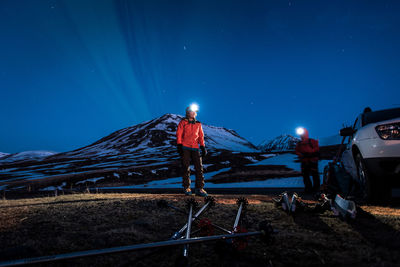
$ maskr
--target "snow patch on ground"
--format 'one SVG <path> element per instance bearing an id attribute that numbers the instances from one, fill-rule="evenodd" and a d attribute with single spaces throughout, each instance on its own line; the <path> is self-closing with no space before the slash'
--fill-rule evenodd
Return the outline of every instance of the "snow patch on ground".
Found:
<path id="1" fill-rule="evenodd" d="M 83 184 L 87 182 L 91 182 L 95 183 L 99 180 L 104 179 L 104 177 L 99 177 L 97 178 L 92 178 L 77 182 L 76 184 Z"/>
<path id="2" fill-rule="evenodd" d="M 275 154 L 261 154 L 260 156 L 267 158 L 273 157 L 277 155 Z"/>
<path id="3" fill-rule="evenodd" d="M 49 191 L 62 190 L 62 188 L 66 186 L 66 182 L 64 182 L 59 186 L 50 186 L 39 190 L 42 191 Z"/>
<path id="4" fill-rule="evenodd" d="M 203 168 L 205 169 L 209 167 L 215 165 L 213 164 L 203 164 Z"/>
<path id="5" fill-rule="evenodd" d="M 136 172 L 128 172 L 128 176 L 129 176 L 133 175 L 131 174 L 142 175 L 142 173 Z"/>
<path id="6" fill-rule="evenodd" d="M 246 156 L 245 158 L 253 162 L 257 162 L 259 161 L 253 158 L 255 157 L 250 156 Z"/>
<path id="7" fill-rule="evenodd" d="M 265 159 L 257 162 L 258 163 L 249 164 L 247 164 L 251 166 L 260 165 L 285 165 L 289 168 L 293 169 L 294 170 L 300 171 L 301 167 L 299 162 L 295 162 L 296 158 L 297 160 L 297 155 L 289 153 L 285 153 L 287 154 L 280 154 L 276 156 Z"/>

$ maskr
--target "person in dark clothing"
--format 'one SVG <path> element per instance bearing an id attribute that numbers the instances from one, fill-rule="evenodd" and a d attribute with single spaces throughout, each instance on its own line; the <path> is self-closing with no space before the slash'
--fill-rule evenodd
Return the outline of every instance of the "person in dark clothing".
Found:
<path id="1" fill-rule="evenodd" d="M 302 140 L 297 143 L 295 151 L 299 158 L 301 162 L 301 170 L 305 187 L 305 193 L 310 193 L 319 191 L 320 185 L 320 180 L 318 168 L 319 152 L 319 145 L 317 140 L 309 138 L 309 134 L 307 129 L 301 128 L 297 131 Z M 310 175 L 313 177 L 313 184 L 311 184 Z"/>
<path id="2" fill-rule="evenodd" d="M 195 167 L 196 174 L 195 189 L 195 195 L 206 197 L 207 193 L 204 189 L 204 177 L 203 172 L 202 157 L 206 156 L 207 152 L 204 142 L 204 135 L 201 123 L 196 120 L 197 113 L 196 107 L 188 107 L 186 110 L 186 117 L 180 121 L 176 132 L 177 140 L 177 148 L 182 160 L 183 169 L 182 182 L 185 194 L 190 195 L 192 194 L 190 186 L 190 162 L 192 161 Z M 202 152 L 200 156 L 199 145 Z"/>

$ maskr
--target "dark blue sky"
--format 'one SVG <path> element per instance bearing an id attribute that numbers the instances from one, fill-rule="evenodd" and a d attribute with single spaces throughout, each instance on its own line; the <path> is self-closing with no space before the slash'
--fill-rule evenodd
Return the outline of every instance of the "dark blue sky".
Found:
<path id="1" fill-rule="evenodd" d="M 358 113 L 366 106 L 378 109 L 400 106 L 400 33 L 400 1 L 224 1 L 220 0 L 178 1 L 151 0 L 131 1 L 79 0 L 25 1 L 1 0 L 0 5 L 0 112 L 1 116 L 0 151 L 9 153 L 27 150 L 39 150 L 68 151 L 88 144 L 116 130 L 169 113 L 183 114 L 186 106 L 195 100 L 200 106 L 198 119 L 204 123 L 233 129 L 256 145 L 262 141 L 284 133 L 294 134 L 295 127 L 302 125 L 308 128 L 311 136 L 319 138 L 336 134 L 343 123 L 350 124 Z"/>

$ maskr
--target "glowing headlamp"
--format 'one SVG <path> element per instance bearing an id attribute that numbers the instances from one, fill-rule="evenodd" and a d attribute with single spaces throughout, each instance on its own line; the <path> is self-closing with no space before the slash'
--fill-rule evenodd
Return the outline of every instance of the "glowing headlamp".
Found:
<path id="1" fill-rule="evenodd" d="M 301 136 L 302 135 L 306 132 L 305 131 L 303 127 L 299 127 L 295 129 L 297 130 L 296 131 L 297 135 Z"/>
<path id="2" fill-rule="evenodd" d="M 194 103 L 190 105 L 190 110 L 194 112 L 197 112 L 199 110 L 199 106 L 196 104 Z"/>

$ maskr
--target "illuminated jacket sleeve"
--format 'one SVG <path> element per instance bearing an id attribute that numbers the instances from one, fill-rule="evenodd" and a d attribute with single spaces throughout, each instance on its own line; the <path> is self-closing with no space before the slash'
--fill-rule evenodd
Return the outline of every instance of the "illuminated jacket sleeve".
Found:
<path id="1" fill-rule="evenodd" d="M 183 130 L 184 129 L 183 124 L 184 121 L 182 119 L 178 125 L 176 133 L 177 140 L 177 144 L 182 144 Z"/>
<path id="2" fill-rule="evenodd" d="M 201 124 L 200 123 L 199 134 L 199 142 L 200 146 L 205 146 L 204 139 L 204 134 L 203 129 Z"/>

